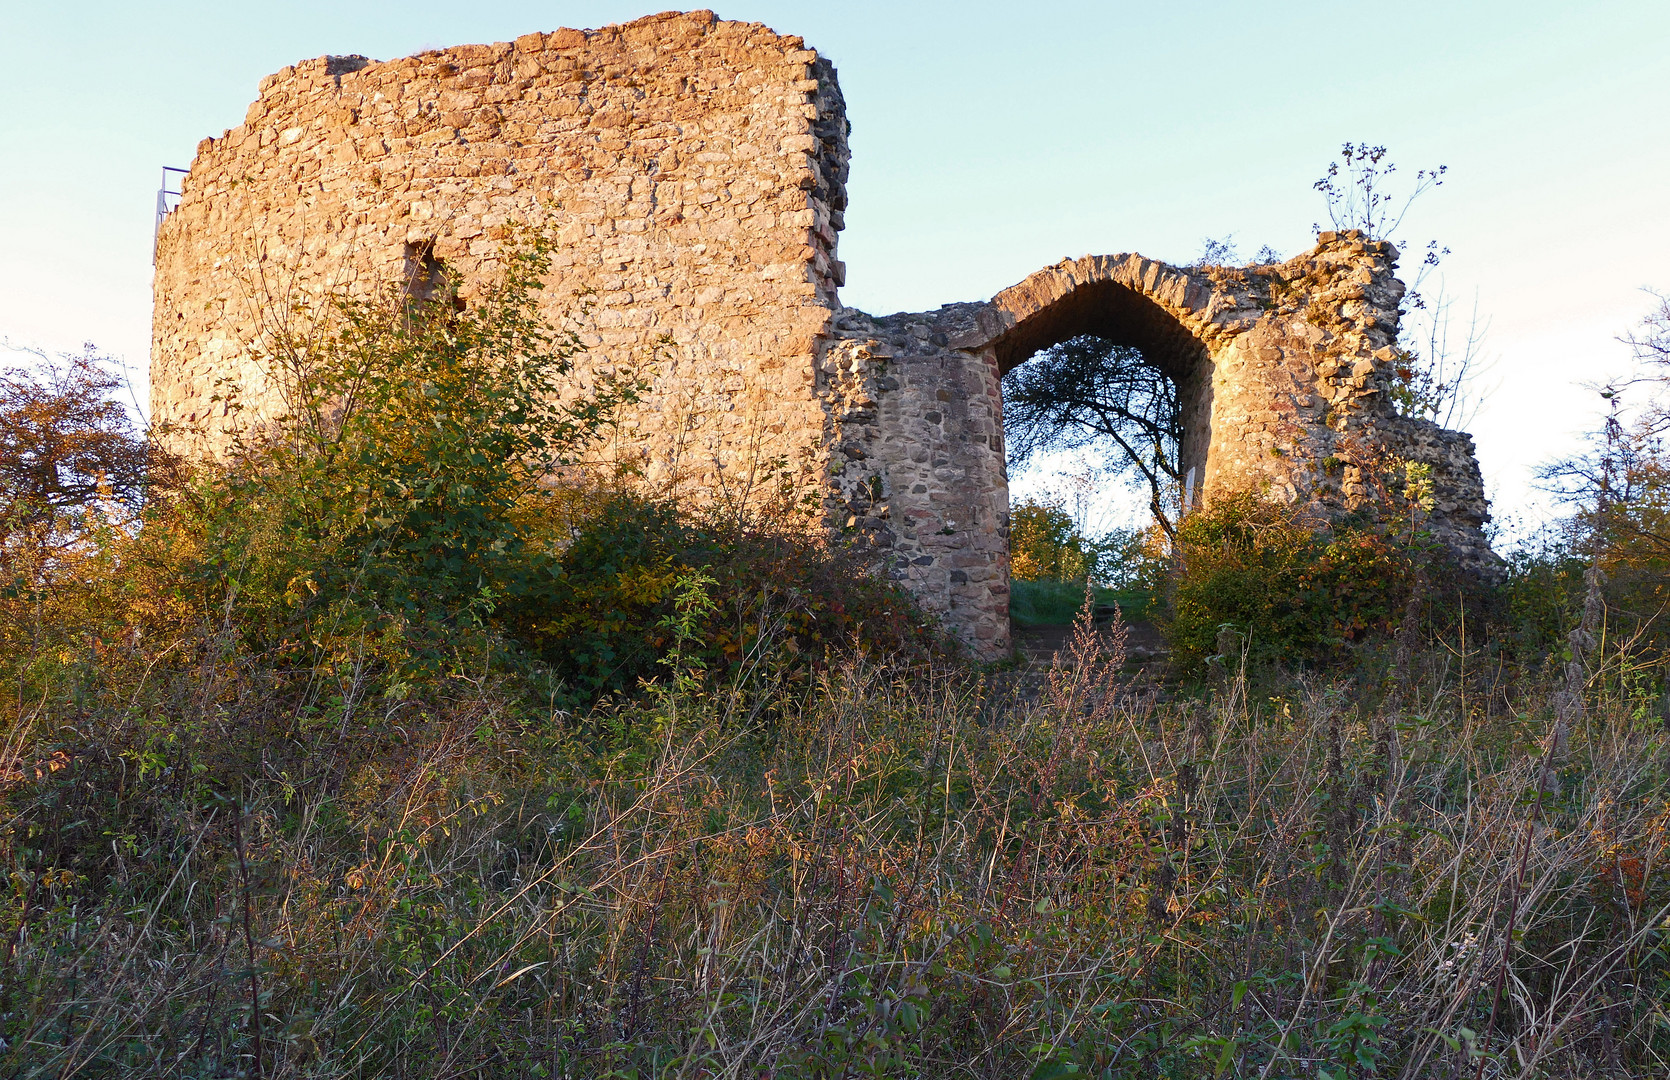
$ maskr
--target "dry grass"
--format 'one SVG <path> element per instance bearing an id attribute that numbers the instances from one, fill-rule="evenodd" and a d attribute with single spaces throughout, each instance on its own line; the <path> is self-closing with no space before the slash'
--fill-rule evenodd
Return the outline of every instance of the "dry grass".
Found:
<path id="1" fill-rule="evenodd" d="M 1408 692 L 1404 708 L 1368 710 L 1347 685 L 1315 677 L 1257 691 L 1233 668 L 1202 693 L 1160 703 L 1127 680 L 1120 641 L 1085 626 L 1033 705 L 968 671 L 849 666 L 791 694 L 762 677 L 721 692 L 685 680 L 582 720 L 541 712 L 526 686 L 463 654 L 445 679 L 393 695 L 350 665 L 293 679 L 202 641 L 127 660 L 129 674 L 26 711 L 8 735 L 3 839 L 13 888 L 3 912 L 0 1071 L 9 1076 L 759 1077 L 764 1076 L 1670 1076 L 1666 733 L 1595 659 L 1585 707 L 1558 736 L 1548 698 L 1435 670 Z"/>

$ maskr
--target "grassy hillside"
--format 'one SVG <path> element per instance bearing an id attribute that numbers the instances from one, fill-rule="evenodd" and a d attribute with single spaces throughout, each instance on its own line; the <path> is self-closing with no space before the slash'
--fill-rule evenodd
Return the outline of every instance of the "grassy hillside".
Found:
<path id="1" fill-rule="evenodd" d="M 7 1076 L 946 1076 L 1455 1075 L 1485 1065 L 1488 1075 L 1662 1075 L 1670 1046 L 1665 853 L 1670 739 L 1613 670 L 1603 672 L 1580 720 L 1556 729 L 1545 690 L 1461 651 L 1396 703 L 1370 707 L 1350 683 L 1321 673 L 1255 689 L 1233 665 L 1208 686 L 1162 703 L 1125 672 L 1118 638 L 1085 630 L 1031 705 L 1009 685 L 954 664 L 899 669 L 852 659 L 805 682 L 762 675 L 705 683 L 677 669 L 638 697 L 578 715 L 551 710 L 523 666 L 465 646 L 427 680 L 395 686 L 365 673 L 276 670 L 209 633 L 177 661 L 137 651 L 122 664 L 90 663 L 60 701 L 30 708 L 8 742 L 4 848 L 10 876 L 0 1011 Z"/>
<path id="2" fill-rule="evenodd" d="M 586 458 L 635 384 L 629 373 L 588 401 L 548 404 L 572 344 L 526 319 L 544 256 L 537 243 L 471 312 L 362 297 L 294 313 L 307 335 L 273 346 L 297 412 L 217 464 L 172 462 L 132 432 L 91 361 L 0 385 L 0 679 L 0 1075 L 8 1077 L 1273 1077 L 1670 1076 L 1670 744 L 1651 603 L 1663 579 L 1649 559 L 1527 555 L 1495 590 L 1453 589 L 1413 519 L 1403 531 L 1318 527 L 1251 502 L 1191 515 L 1175 562 L 1147 593 L 1175 648 L 1170 668 L 1126 663 L 1123 626 L 1084 622 L 1050 668 L 974 665 L 865 563 L 820 541 L 793 489 L 765 508 L 686 507 Z M 1015 594 L 1038 613 L 1067 589 L 1045 581 Z"/>

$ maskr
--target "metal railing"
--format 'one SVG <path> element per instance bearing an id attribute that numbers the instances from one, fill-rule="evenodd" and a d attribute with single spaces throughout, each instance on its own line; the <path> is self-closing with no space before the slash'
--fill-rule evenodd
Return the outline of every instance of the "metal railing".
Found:
<path id="1" fill-rule="evenodd" d="M 153 266 L 155 262 L 157 241 L 160 234 L 160 227 L 165 217 L 177 206 L 182 191 L 169 188 L 170 174 L 178 174 L 182 176 L 188 173 L 189 169 L 164 166 L 162 170 L 162 176 L 156 199 L 156 211 L 153 235 Z"/>

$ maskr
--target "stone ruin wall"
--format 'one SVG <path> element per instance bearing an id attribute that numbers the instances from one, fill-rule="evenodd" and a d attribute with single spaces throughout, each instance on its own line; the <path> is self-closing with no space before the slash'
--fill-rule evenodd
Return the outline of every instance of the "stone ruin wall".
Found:
<path id="1" fill-rule="evenodd" d="M 358 288 L 408 279 L 426 252 L 439 261 L 466 300 L 499 253 L 509 222 L 549 226 L 558 245 L 541 310 L 556 323 L 576 326 L 587 348 L 576 378 L 621 364 L 651 374 L 650 406 L 625 417 L 622 443 L 656 483 L 676 476 L 692 487 L 724 492 L 758 477 L 762 447 L 792 446 L 798 483 L 817 483 L 825 418 L 814 388 L 820 344 L 843 272 L 834 254 L 845 202 L 846 120 L 833 69 L 797 38 L 699 13 L 657 16 L 600 30 L 528 34 L 511 43 L 457 47 L 378 64 L 356 56 L 308 60 L 266 78 L 242 125 L 199 145 L 178 208 L 162 223 L 157 252 L 152 370 L 153 418 L 178 427 L 182 445 L 223 450 L 231 427 L 283 413 L 273 383 L 253 358 L 261 330 L 253 312 L 293 290 L 317 293 L 349 277 Z M 222 397 L 234 383 L 244 408 L 235 421 Z"/>
<path id="2" fill-rule="evenodd" d="M 1185 404 L 1184 462 L 1198 470 L 1197 504 L 1239 489 L 1335 511 L 1377 504 L 1387 455 L 1432 464 L 1438 493 L 1432 526 L 1463 564 L 1489 574 L 1495 563 L 1481 532 L 1488 512 L 1469 436 L 1395 415 L 1388 395 L 1402 289 L 1389 245 L 1325 232 L 1314 250 L 1270 267 L 1180 269 L 1134 255 L 1084 257 L 1042 270 L 990 300 L 877 318 L 840 304 L 836 239 L 846 207 L 847 123 L 833 68 L 798 39 L 700 12 L 657 16 L 597 31 L 560 31 L 374 64 L 360 57 L 319 58 L 269 76 L 243 125 L 200 145 L 179 208 L 163 222 L 158 249 L 152 383 L 154 418 L 177 426 L 179 446 L 223 450 L 231 426 L 283 412 L 271 382 L 253 359 L 260 294 L 329 287 L 349 267 L 352 286 L 409 277 L 421 252 L 432 251 L 467 298 L 499 251 L 508 222 L 546 224 L 560 243 L 545 312 L 559 322 L 582 310 L 587 353 L 575 378 L 628 363 L 652 374 L 647 399 L 624 417 L 616 452 L 640 461 L 647 477 L 720 499 L 782 480 L 820 497 L 831 534 L 865 551 L 984 656 L 1008 649 L 1008 489 L 1002 430 L 1001 375 L 1042 348 L 1087 332 L 1135 346 L 1179 382 Z M 234 417 L 216 389 L 239 385 L 246 409 Z M 761 473 L 783 465 L 790 475 L 762 485 Z"/>
<path id="3" fill-rule="evenodd" d="M 1432 466 L 1435 495 L 1429 526 L 1463 567 L 1489 577 L 1498 564 L 1482 534 L 1489 510 L 1470 435 L 1396 415 L 1390 397 L 1402 285 L 1395 277 L 1396 249 L 1353 233 L 1323 233 L 1314 249 L 1277 265 L 1239 268 L 1177 268 L 1136 255 L 1091 256 L 1045 268 L 987 302 L 946 305 L 936 311 L 875 318 L 847 308 L 836 319 L 825 367 L 832 377 L 835 463 L 831 485 L 844 499 L 840 526 L 862 544 L 892 556 L 894 573 L 978 642 L 1007 641 L 1008 491 L 1002 429 L 1001 376 L 1042 349 L 1080 334 L 1095 334 L 1139 349 L 1179 383 L 1184 412 L 1183 464 L 1197 468 L 1196 506 L 1227 493 L 1251 490 L 1289 504 L 1311 505 L 1329 513 L 1367 508 L 1376 515 L 1396 506 L 1386 463 L 1406 460 Z"/>

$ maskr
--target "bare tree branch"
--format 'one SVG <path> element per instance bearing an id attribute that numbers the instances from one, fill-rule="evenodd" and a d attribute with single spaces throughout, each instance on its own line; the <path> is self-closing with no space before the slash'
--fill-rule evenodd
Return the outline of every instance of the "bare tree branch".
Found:
<path id="1" fill-rule="evenodd" d="M 1112 443 L 1115 471 L 1134 469 L 1148 489 L 1154 517 L 1168 535 L 1175 535 L 1174 508 L 1180 500 L 1182 473 L 1179 454 L 1182 434 L 1179 392 L 1173 380 L 1136 350 L 1092 336 L 1079 336 L 1052 347 L 1009 373 L 1004 380 L 1005 429 L 1013 463 L 1020 466 L 1038 451 L 1076 449 Z"/>

